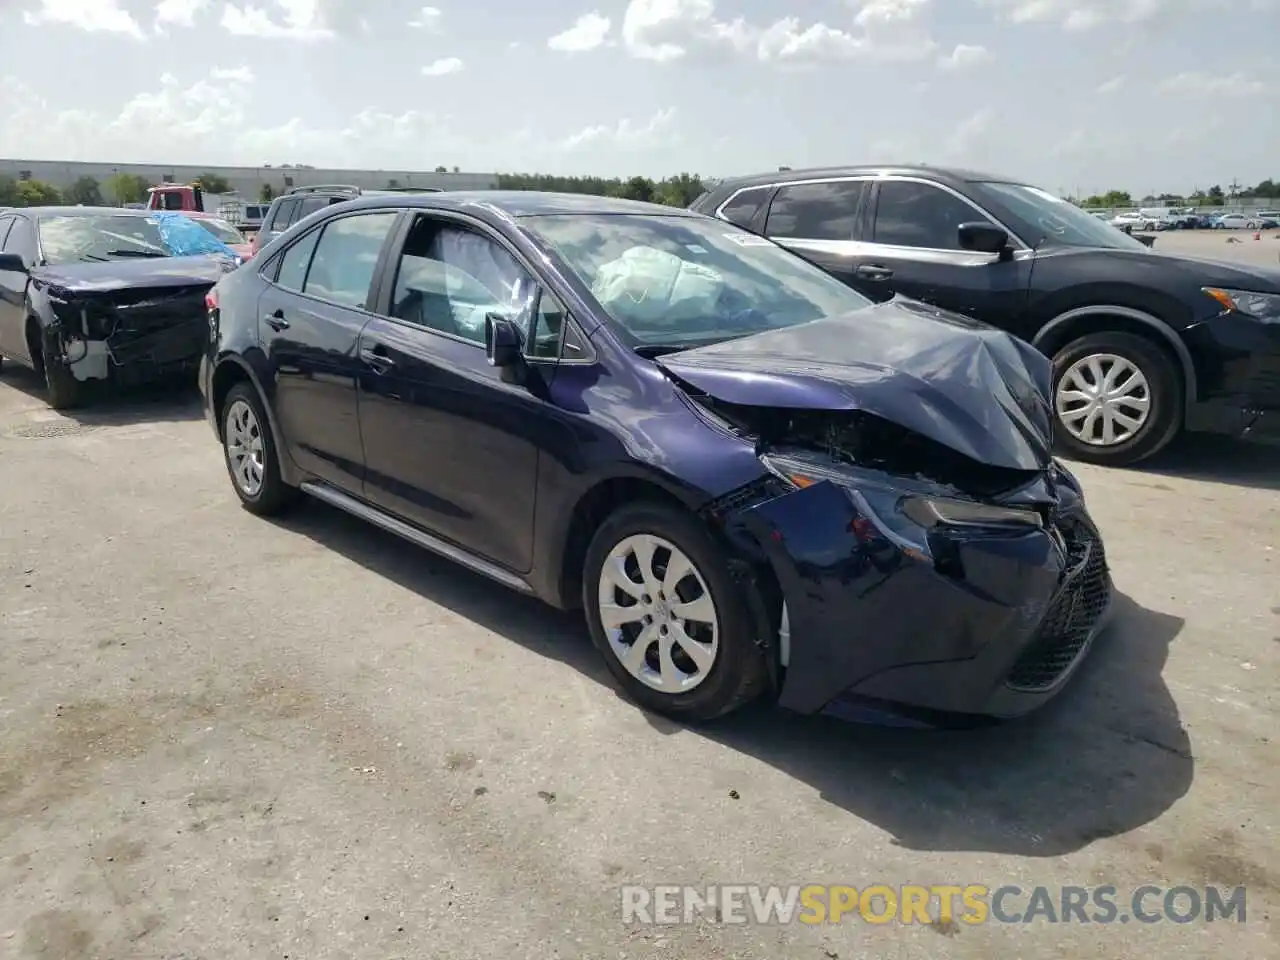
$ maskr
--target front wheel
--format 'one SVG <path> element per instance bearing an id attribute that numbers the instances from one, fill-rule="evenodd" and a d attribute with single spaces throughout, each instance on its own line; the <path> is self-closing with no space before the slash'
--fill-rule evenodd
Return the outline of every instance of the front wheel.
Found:
<path id="1" fill-rule="evenodd" d="M 682 720 L 703 721 L 723 716 L 749 703 L 765 689 L 767 668 L 741 588 L 731 580 L 726 552 L 695 517 L 677 508 L 657 503 L 638 503 L 619 508 L 602 525 L 588 548 L 584 573 L 584 606 L 591 635 L 616 680 L 641 707 Z"/>
<path id="2" fill-rule="evenodd" d="M 1133 464 L 1150 457 L 1172 441 L 1182 426 L 1183 384 L 1173 361 L 1159 346 L 1144 337 L 1122 332 L 1106 332 L 1083 336 L 1060 349 L 1053 359 L 1054 405 L 1059 443 L 1067 455 L 1087 462 L 1116 466 Z"/>

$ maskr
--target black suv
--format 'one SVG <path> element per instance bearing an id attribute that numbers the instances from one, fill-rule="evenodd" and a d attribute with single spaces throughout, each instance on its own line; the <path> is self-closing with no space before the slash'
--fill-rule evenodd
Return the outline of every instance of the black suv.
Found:
<path id="1" fill-rule="evenodd" d="M 875 300 L 911 297 L 993 324 L 1029 341 L 1053 359 L 1058 442 L 1073 457 L 1102 464 L 1134 464 L 1164 447 L 1183 429 L 1273 440 L 1280 439 L 1280 270 L 1160 254 L 1068 202 L 1019 181 L 967 171 L 918 166 L 792 170 L 723 181 L 692 204 L 693 210 L 722 218 L 789 247 Z"/>
<path id="2" fill-rule="evenodd" d="M 382 190 L 366 190 L 355 185 L 330 184 L 294 187 L 274 199 L 252 241 L 251 247 L 253 255 L 293 224 L 313 213 L 330 205 L 365 196 L 391 195 L 401 193 L 429 193 L 442 192 L 439 188 L 401 188 Z"/>

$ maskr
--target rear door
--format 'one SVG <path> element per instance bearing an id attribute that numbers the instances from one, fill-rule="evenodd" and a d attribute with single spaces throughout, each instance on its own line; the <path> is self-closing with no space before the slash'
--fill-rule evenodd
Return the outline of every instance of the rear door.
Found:
<path id="1" fill-rule="evenodd" d="M 881 301 L 898 294 L 936 305 L 1016 332 L 1022 323 L 1033 261 L 1032 251 L 1011 234 L 1015 251 L 1011 259 L 1001 259 L 1000 255 L 964 250 L 959 243 L 959 224 L 986 221 L 1001 227 L 994 217 L 966 198 L 942 185 L 920 179 L 890 177 L 877 179 L 870 200 L 870 227 L 854 258 L 854 286 L 868 296 Z"/>
<path id="2" fill-rule="evenodd" d="M 860 178 L 845 178 L 780 185 L 769 202 L 763 231 L 766 236 L 814 263 L 851 286 L 856 286 L 855 272 L 857 267 L 855 238 L 859 233 L 870 181 Z"/>
<path id="3" fill-rule="evenodd" d="M 306 232 L 272 260 L 262 273 L 269 284 L 259 301 L 259 334 L 271 373 L 268 384 L 282 435 L 281 442 L 291 459 L 304 471 L 358 497 L 363 485 L 364 461 L 357 407 L 357 382 L 362 368 L 357 353 L 360 332 L 372 317 L 369 306 L 373 281 L 382 264 L 383 252 L 399 214 L 397 210 L 381 210 L 336 217 Z"/>

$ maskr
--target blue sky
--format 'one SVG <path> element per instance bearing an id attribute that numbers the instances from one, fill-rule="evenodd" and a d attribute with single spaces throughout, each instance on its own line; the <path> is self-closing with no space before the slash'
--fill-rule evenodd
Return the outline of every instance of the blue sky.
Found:
<path id="1" fill-rule="evenodd" d="M 319 166 L 426 169 L 443 164 L 468 170 L 661 175 L 683 171 L 719 176 L 790 166 L 909 160 L 977 166 L 1071 193 L 1118 187 L 1141 193 L 1280 178 L 1280 124 L 1274 106 L 1280 86 L 1280 0 L 747 0 L 545 0 L 541 3 L 377 0 L 0 0 L 0 157 L 215 164 L 307 163 Z"/>

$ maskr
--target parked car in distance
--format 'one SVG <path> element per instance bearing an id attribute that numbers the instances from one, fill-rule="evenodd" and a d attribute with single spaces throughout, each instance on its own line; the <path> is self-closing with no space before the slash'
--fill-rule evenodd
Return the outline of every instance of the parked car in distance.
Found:
<path id="1" fill-rule="evenodd" d="M 252 244 L 244 234 L 229 222 L 218 217 L 192 211 L 187 211 L 185 215 L 205 228 L 221 242 L 229 247 L 243 262 L 251 259 L 253 255 Z"/>
<path id="2" fill-rule="evenodd" d="M 1250 220 L 1246 215 L 1239 213 L 1225 213 L 1217 216 L 1214 221 L 1214 229 L 1246 229 L 1250 227 Z"/>
<path id="3" fill-rule="evenodd" d="M 869 297 L 883 302 L 901 294 L 996 325 L 1034 344 L 1053 359 L 1058 442 L 1071 456 L 1101 464 L 1133 464 L 1164 448 L 1181 430 L 1213 432 L 1261 440 L 1280 435 L 1280 272 L 1264 267 L 1214 262 L 1156 252 L 1048 192 L 1006 177 L 923 166 L 919 167 L 854 167 L 766 174 L 723 183 L 693 206 L 786 244 Z"/>
<path id="4" fill-rule="evenodd" d="M 1148 217 L 1136 211 L 1131 211 L 1118 214 L 1110 219 L 1110 224 L 1115 227 L 1127 232 L 1134 230 L 1153 231 L 1158 228 L 1158 221 Z"/>
<path id="5" fill-rule="evenodd" d="M 81 400 L 84 384 L 91 381 L 137 382 L 198 367 L 208 333 L 204 297 L 217 280 L 235 265 L 228 257 L 216 255 L 223 245 L 182 215 L 92 207 L 42 207 L 0 214 L 0 357 L 35 370 L 43 376 L 50 405 L 56 409 L 72 408 Z"/>
<path id="6" fill-rule="evenodd" d="M 251 513 L 275 514 L 303 492 L 562 609 L 583 607 L 593 640 L 622 688 L 647 708 L 690 720 L 718 717 L 767 692 L 795 711 L 844 713 L 871 702 L 914 716 L 1023 713 L 1057 693 L 1090 647 L 1112 594 L 1104 549 L 1074 477 L 1051 457 L 1050 366 L 1040 352 L 996 329 L 910 302 L 877 305 L 785 249 L 736 226 L 670 207 L 593 196 L 481 191 L 357 199 L 318 212 L 289 229 L 210 293 L 210 344 L 199 381 L 235 494 Z"/>
<path id="7" fill-rule="evenodd" d="M 394 196 L 402 194 L 436 193 L 441 192 L 438 188 L 401 188 L 382 190 L 366 190 L 357 186 L 336 184 L 295 187 L 274 199 L 261 223 L 261 227 L 252 239 L 252 252 L 256 252 L 295 223 L 324 207 L 362 196 Z"/>

